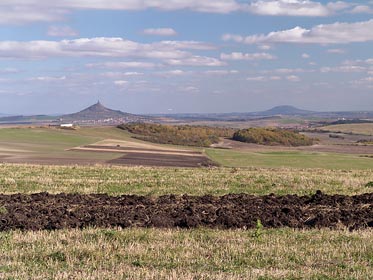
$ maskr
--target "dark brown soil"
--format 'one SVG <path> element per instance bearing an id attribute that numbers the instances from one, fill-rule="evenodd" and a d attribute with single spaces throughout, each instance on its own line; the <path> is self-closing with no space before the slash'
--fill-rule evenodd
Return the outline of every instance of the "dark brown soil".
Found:
<path id="1" fill-rule="evenodd" d="M 111 160 L 106 163 L 117 165 L 136 165 L 143 166 L 178 167 L 201 167 L 216 166 L 218 165 L 203 155 L 199 156 L 187 156 L 183 155 L 163 154 L 142 153 L 138 152 L 134 153 L 131 152 L 117 159 Z"/>
<path id="2" fill-rule="evenodd" d="M 199 155 L 202 153 L 201 152 L 190 150 L 169 150 L 165 149 L 159 150 L 161 149 L 153 149 L 137 148 L 133 147 L 117 146 L 112 146 L 92 145 L 91 145 L 82 146 L 85 148 L 98 149 L 112 150 L 113 152 L 120 151 L 130 151 L 139 152 L 139 150 L 146 152 L 165 153 L 173 154 L 171 153 L 178 154 L 183 153 L 193 155 Z M 72 150 L 76 150 L 80 151 L 82 150 L 76 149 L 70 149 Z"/>
<path id="3" fill-rule="evenodd" d="M 20 194 L 12 195 L 0 195 L 0 231 L 17 229 L 26 230 L 50 230 L 68 228 L 103 227 L 132 227 L 189 228 L 202 227 L 226 229 L 235 228 L 255 228 L 258 218 L 265 228 L 289 227 L 294 228 L 348 228 L 352 230 L 373 227 L 373 193 L 356 196 L 326 195 L 318 191 L 315 195 L 301 197 L 296 195 L 278 196 L 273 195 L 261 196 L 255 196 L 243 194 L 232 194 L 220 197 L 208 196 L 197 197 L 168 195 L 159 197 L 127 196 L 113 197 L 103 194 L 88 195 L 70 194 L 61 194 L 53 195 L 46 193 L 27 195 Z"/>

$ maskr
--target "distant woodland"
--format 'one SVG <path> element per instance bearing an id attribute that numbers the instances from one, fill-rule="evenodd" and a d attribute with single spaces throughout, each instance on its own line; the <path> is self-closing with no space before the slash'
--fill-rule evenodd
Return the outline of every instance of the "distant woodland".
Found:
<path id="1" fill-rule="evenodd" d="M 247 129 L 243 129 L 235 132 L 233 136 L 233 140 L 242 142 L 259 144 L 264 145 L 272 145 L 295 146 L 308 146 L 313 144 L 315 140 L 299 133 L 287 130 L 270 128 L 251 128 Z"/>
<path id="2" fill-rule="evenodd" d="M 238 130 L 231 128 L 222 128 L 202 126 L 178 125 L 178 126 L 144 123 L 130 123 L 119 125 L 118 127 L 131 133 L 135 134 L 134 138 L 155 143 L 164 144 L 168 144 L 188 146 L 208 147 L 219 142 L 220 137 L 230 138 L 237 141 L 249 143 L 253 143 L 263 145 L 303 146 L 312 145 L 315 139 L 313 139 L 299 133 L 287 130 L 271 128 L 251 128 Z"/>
<path id="3" fill-rule="evenodd" d="M 213 144 L 219 142 L 219 137 L 227 137 L 231 138 L 236 130 L 229 128 L 218 128 L 202 126 L 197 126 L 181 125 L 177 126 L 142 123 L 129 123 L 120 125 L 118 127 L 131 133 L 136 134 L 135 138 L 138 139 L 148 141 L 155 143 L 191 146 L 208 147 Z"/>

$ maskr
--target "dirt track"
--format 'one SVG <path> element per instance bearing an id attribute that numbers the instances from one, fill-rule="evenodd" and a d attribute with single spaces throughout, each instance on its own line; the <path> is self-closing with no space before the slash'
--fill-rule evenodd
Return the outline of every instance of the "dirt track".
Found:
<path id="1" fill-rule="evenodd" d="M 283 227 L 302 228 L 317 228 L 322 227 L 355 229 L 373 227 L 373 193 L 350 197 L 339 195 L 329 196 L 318 191 L 315 195 L 299 197 L 295 195 L 279 196 L 270 195 L 266 196 L 256 196 L 241 194 L 218 197 L 208 196 L 199 197 L 170 195 L 158 197 L 128 196 L 113 197 L 102 194 L 92 195 L 65 194 L 51 195 L 47 193 L 28 195 L 0 195 L 0 231 L 16 229 L 31 230 L 95 227 L 151 227 L 172 228 L 176 227 L 185 228 L 203 227 L 227 229 L 232 228 L 254 228 L 259 218 L 264 227 L 273 228 Z"/>

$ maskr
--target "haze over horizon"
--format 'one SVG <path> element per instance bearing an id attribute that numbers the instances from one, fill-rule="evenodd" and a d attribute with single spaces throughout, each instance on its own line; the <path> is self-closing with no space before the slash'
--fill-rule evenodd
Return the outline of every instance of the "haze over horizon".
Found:
<path id="1" fill-rule="evenodd" d="M 80 0 L 70 1 L 5 0 L 0 2 L 0 114 L 62 114 L 76 112 L 95 103 L 98 99 L 107 107 L 135 114 L 252 112 L 266 110 L 279 105 L 291 105 L 302 109 L 316 111 L 373 111 L 373 1 L 249 0 L 180 0 L 146 1 L 128 0 L 98 1 Z"/>

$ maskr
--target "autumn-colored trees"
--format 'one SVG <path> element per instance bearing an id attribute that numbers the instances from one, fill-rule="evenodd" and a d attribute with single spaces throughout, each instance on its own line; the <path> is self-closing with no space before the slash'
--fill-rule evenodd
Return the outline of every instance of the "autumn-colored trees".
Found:
<path id="1" fill-rule="evenodd" d="M 248 143 L 252 143 L 264 145 L 273 145 L 296 146 L 303 146 L 312 145 L 315 140 L 299 133 L 287 130 L 270 128 L 251 128 L 240 130 L 234 133 L 233 138 L 234 140 Z"/>

